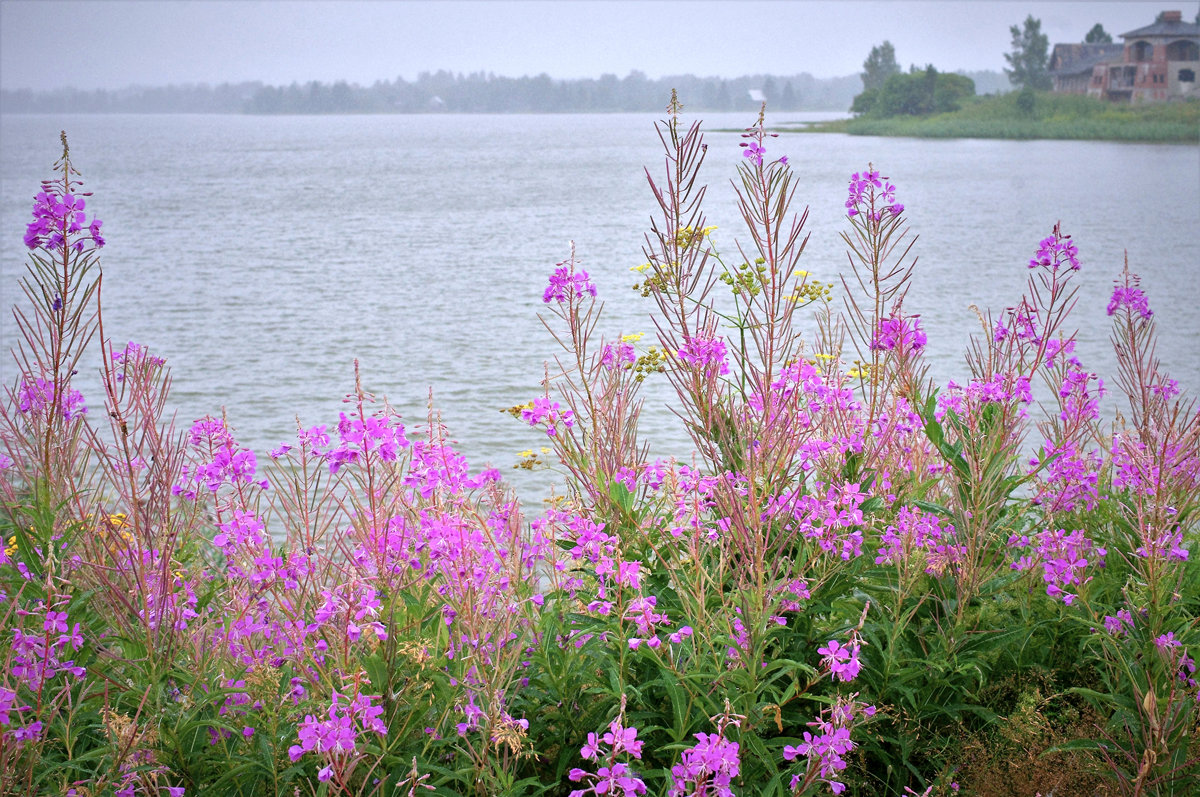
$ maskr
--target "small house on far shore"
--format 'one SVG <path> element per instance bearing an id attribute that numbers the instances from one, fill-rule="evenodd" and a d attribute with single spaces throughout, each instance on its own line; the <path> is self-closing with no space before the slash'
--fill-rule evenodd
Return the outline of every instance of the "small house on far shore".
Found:
<path id="1" fill-rule="evenodd" d="M 1120 102 L 1158 102 L 1200 97 L 1196 74 L 1200 69 L 1200 25 L 1183 21 L 1181 11 L 1163 11 L 1154 24 L 1121 34 L 1124 44 L 1055 44 L 1049 66 L 1055 92 L 1080 94 Z"/>

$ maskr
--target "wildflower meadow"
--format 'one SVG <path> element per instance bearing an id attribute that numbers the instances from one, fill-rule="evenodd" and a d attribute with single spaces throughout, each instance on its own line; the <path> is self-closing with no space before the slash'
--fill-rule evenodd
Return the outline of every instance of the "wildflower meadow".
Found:
<path id="1" fill-rule="evenodd" d="M 249 451 L 222 416 L 175 422 L 169 365 L 149 341 L 129 342 L 104 325 L 101 257 L 105 240 L 67 146 L 37 195 L 25 237 L 30 259 L 14 314 L 20 334 L 5 366 L 0 425 L 0 795 L 594 795 L 686 797 L 845 795 L 1194 795 L 1200 793 L 1200 712 L 1195 659 L 1200 650 L 1200 412 L 1155 357 L 1154 286 L 1138 282 L 1135 251 L 1119 275 L 1089 271 L 1085 245 L 1051 222 L 1030 248 L 1025 292 L 982 314 L 965 356 L 966 383 L 934 384 L 923 361 L 926 333 L 904 304 L 917 253 L 898 187 L 871 165 L 848 177 L 842 263 L 807 263 L 802 184 L 759 117 L 733 152 L 705 146 L 699 124 L 684 126 L 675 98 L 657 129 L 666 157 L 646 172 L 657 208 L 634 279 L 655 323 L 647 338 L 608 326 L 597 289 L 574 251 L 546 271 L 546 379 L 508 413 L 544 438 L 525 466 L 557 469 L 561 487 L 538 513 L 525 509 L 495 468 L 475 469 L 454 449 L 437 417 L 401 418 L 384 397 L 366 393 L 356 371 L 339 418 L 307 419 L 273 451 Z M 1080 280 L 1113 281 L 1109 312 L 1117 373 L 1098 375 L 1076 356 L 1071 313 Z M 652 460 L 638 424 L 646 380 L 666 380 L 693 447 Z M 706 158 L 737 159 L 740 218 L 719 220 L 735 244 L 718 247 L 704 209 Z M 102 393 L 84 396 L 72 383 L 79 372 L 101 373 Z M 1104 395 L 1121 397 L 1115 418 L 1100 411 Z"/>

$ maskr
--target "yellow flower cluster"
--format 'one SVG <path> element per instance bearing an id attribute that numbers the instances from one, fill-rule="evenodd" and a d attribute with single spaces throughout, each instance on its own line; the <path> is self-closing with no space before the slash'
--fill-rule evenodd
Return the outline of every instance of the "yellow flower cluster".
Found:
<path id="1" fill-rule="evenodd" d="M 543 460 L 539 458 L 539 452 L 536 452 L 532 449 L 528 449 L 518 452 L 516 456 L 522 460 L 512 466 L 515 469 L 533 470 L 536 466 L 545 464 Z M 553 453 L 551 448 L 544 446 L 540 448 L 540 455 L 544 456 Z"/>
<path id="2" fill-rule="evenodd" d="M 691 226 L 680 227 L 676 234 L 676 245 L 685 249 L 690 248 L 697 245 L 718 228 L 715 226 L 707 226 L 698 230 Z"/>
<path id="3" fill-rule="evenodd" d="M 846 375 L 850 378 L 855 379 L 862 379 L 866 380 L 871 378 L 871 371 L 870 373 L 871 364 L 857 360 L 854 360 L 854 367 L 847 371 Z"/>
<path id="4" fill-rule="evenodd" d="M 530 402 L 500 409 L 500 412 L 509 414 L 516 419 L 520 419 L 522 411 L 532 409 L 534 405 L 532 401 Z"/>

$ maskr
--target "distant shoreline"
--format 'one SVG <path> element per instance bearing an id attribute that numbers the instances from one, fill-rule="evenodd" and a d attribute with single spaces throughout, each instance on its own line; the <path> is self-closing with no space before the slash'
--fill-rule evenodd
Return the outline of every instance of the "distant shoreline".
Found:
<path id="1" fill-rule="evenodd" d="M 978 97 L 957 111 L 926 116 L 899 116 L 876 118 L 865 115 L 850 119 L 812 122 L 800 127 L 785 125 L 772 126 L 777 132 L 800 133 L 842 133 L 861 136 L 936 138 L 980 138 L 1022 140 L 1095 140 L 1152 143 L 1200 143 L 1200 101 L 1137 105 L 1120 105 L 1079 96 L 1037 93 L 1032 111 L 1022 111 L 1016 104 L 1017 94 L 991 97 Z"/>
<path id="2" fill-rule="evenodd" d="M 652 79 L 637 70 L 622 78 L 609 74 L 594 78 L 557 80 L 545 74 L 514 78 L 479 72 L 467 74 L 442 71 L 421 73 L 415 80 L 382 80 L 366 86 L 339 81 L 267 85 L 260 81 L 206 85 L 131 86 L 121 89 L 0 89 L 0 113 L 200 113 L 290 115 L 466 113 L 662 112 L 674 90 L 688 112 L 757 112 L 765 99 L 770 114 L 821 111 L 845 112 L 863 87 L 859 74 L 820 78 L 804 72 L 788 75 L 753 74 L 730 78 L 684 74 Z M 967 72 L 980 92 L 1007 90 L 1007 79 L 1000 72 Z"/>

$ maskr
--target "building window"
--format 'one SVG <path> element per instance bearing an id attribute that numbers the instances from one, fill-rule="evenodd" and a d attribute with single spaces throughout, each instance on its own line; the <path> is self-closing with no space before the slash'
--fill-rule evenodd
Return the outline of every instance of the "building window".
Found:
<path id="1" fill-rule="evenodd" d="M 1146 41 L 1137 41 L 1131 46 L 1130 51 L 1132 60 L 1138 62 L 1143 62 L 1152 60 L 1153 50 L 1152 44 Z"/>
<path id="2" fill-rule="evenodd" d="M 1196 61 L 1200 60 L 1200 45 L 1193 41 L 1187 40 L 1177 40 L 1167 45 L 1166 51 L 1167 61 Z"/>
<path id="3" fill-rule="evenodd" d="M 1178 80 L 1182 83 L 1195 83 L 1195 72 L 1190 69 L 1181 69 L 1178 74 Z"/>

